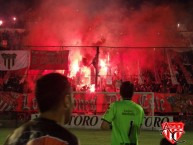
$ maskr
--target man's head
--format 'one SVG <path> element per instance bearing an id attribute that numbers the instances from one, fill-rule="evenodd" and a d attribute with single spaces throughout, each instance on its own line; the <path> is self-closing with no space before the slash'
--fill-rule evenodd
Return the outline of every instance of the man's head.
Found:
<path id="1" fill-rule="evenodd" d="M 123 99 L 131 100 L 134 92 L 134 86 L 131 82 L 127 81 L 126 81 L 122 83 L 120 87 L 120 95 L 121 95 Z"/>
<path id="2" fill-rule="evenodd" d="M 37 100 L 38 108 L 39 106 L 40 113 L 42 113 L 50 111 L 54 111 L 58 109 L 58 107 L 64 107 L 64 111 L 65 119 L 67 119 L 68 120 L 71 114 L 72 109 L 73 105 L 73 100 L 71 94 L 71 87 L 69 82 L 68 81 L 67 77 L 57 73 L 51 73 L 41 77 L 41 78 L 37 80 L 36 85 L 35 92 L 35 96 Z"/>
<path id="3" fill-rule="evenodd" d="M 173 144 L 169 142 L 166 138 L 162 138 L 160 142 L 160 145 L 177 145 L 177 143 L 175 143 Z"/>

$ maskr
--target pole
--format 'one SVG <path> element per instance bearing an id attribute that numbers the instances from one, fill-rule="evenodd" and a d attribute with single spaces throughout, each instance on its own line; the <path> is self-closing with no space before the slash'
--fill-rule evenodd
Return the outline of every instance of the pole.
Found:
<path id="1" fill-rule="evenodd" d="M 98 84 L 98 76 L 99 70 L 98 66 L 99 58 L 99 46 L 97 46 L 96 49 L 96 62 L 95 66 L 96 64 L 95 69 L 95 73 L 96 71 L 95 78 L 95 90 L 97 90 Z"/>

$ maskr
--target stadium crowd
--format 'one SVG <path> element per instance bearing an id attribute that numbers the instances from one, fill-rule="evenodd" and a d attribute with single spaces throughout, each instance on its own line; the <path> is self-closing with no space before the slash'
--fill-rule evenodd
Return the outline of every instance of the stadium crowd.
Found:
<path id="1" fill-rule="evenodd" d="M 22 42 L 23 37 L 24 39 L 25 33 L 24 29 L 0 29 L 0 50 L 20 50 L 21 48 Z"/>
<path id="2" fill-rule="evenodd" d="M 146 68 L 141 70 L 141 74 L 133 76 L 126 76 L 126 79 L 118 78 L 112 75 L 112 83 L 111 85 L 103 83 L 103 85 L 99 87 L 97 91 L 113 92 L 117 92 L 121 81 L 130 81 L 134 83 L 136 92 L 149 92 L 168 93 L 189 94 L 193 94 L 193 58 L 192 60 L 193 51 L 183 52 L 177 52 L 173 51 L 170 56 L 171 64 L 167 61 L 160 62 L 156 64 L 156 70 L 151 70 Z M 7 71 L 0 71 L 0 91 L 12 91 L 16 92 L 23 93 L 27 85 L 28 87 L 31 86 L 26 83 L 28 82 L 34 82 L 34 80 L 23 80 L 23 73 L 19 74 L 17 73 L 11 72 L 11 76 Z M 22 40 L 25 36 L 26 32 L 22 29 L 0 29 L 0 50 L 21 50 L 22 44 Z M 71 77 L 71 82 L 74 87 L 74 91 L 78 91 L 74 80 Z M 90 88 L 87 86 L 83 86 L 79 91 L 85 91 Z M 174 74 L 170 73 L 172 68 L 173 73 Z M 176 82 L 172 81 L 176 78 Z M 30 88 L 27 90 L 31 90 Z"/>
<path id="3" fill-rule="evenodd" d="M 148 92 L 167 93 L 187 94 L 193 94 L 193 84 L 188 84 L 183 74 L 179 68 L 177 75 L 176 76 L 176 77 L 179 83 L 177 84 L 172 84 L 171 77 L 168 73 L 160 74 L 161 78 L 161 82 L 156 82 L 155 80 L 150 78 L 154 78 L 153 73 L 146 71 L 142 77 L 143 77 L 143 83 L 139 83 L 138 78 L 138 76 L 133 77 L 133 82 L 135 86 L 135 92 Z M 11 91 L 20 93 L 24 93 L 25 87 L 29 87 L 30 85 L 26 84 L 30 81 L 28 80 L 20 81 L 24 78 L 20 75 L 17 73 L 12 73 L 11 75 L 7 76 L 8 72 L 4 71 L 0 71 L 0 91 Z M 103 85 L 100 89 L 99 87 L 98 91 L 113 92 L 117 92 L 119 91 L 118 86 L 119 88 L 119 83 L 123 80 L 113 80 L 113 81 L 112 85 Z M 74 91 L 86 91 L 90 88 L 86 86 L 84 86 L 79 90 L 77 90 L 76 85 L 75 85 L 73 80 L 71 79 L 72 86 L 74 86 Z M 32 83 L 35 81 L 31 79 Z M 27 89 L 30 90 L 30 88 Z"/>

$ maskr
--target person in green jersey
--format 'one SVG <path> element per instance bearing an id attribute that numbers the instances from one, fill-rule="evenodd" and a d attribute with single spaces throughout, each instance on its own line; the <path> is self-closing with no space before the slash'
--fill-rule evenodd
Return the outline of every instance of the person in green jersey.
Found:
<path id="1" fill-rule="evenodd" d="M 134 85 L 128 81 L 121 83 L 120 92 L 120 94 L 122 98 L 122 100 L 114 102 L 110 105 L 108 109 L 102 118 L 101 130 L 102 129 L 111 129 L 112 127 L 111 145 L 138 145 L 138 137 L 140 130 L 140 128 L 143 122 L 144 116 L 144 112 L 143 108 L 139 105 L 132 101 L 132 97 L 134 92 Z"/>

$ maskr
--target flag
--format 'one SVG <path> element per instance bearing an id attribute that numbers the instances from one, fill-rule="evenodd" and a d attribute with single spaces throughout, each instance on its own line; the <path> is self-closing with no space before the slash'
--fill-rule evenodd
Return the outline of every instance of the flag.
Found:
<path id="1" fill-rule="evenodd" d="M 68 60 L 69 50 L 59 51 L 42 51 L 34 50 L 32 51 L 31 52 L 31 58 L 30 69 L 37 70 L 63 70 L 68 69 Z"/>
<path id="2" fill-rule="evenodd" d="M 17 70 L 21 69 L 26 68 L 29 66 L 30 61 L 29 57 L 30 59 L 30 52 L 28 51 L 23 50 L 19 50 L 11 51 L 13 50 L 9 50 L 5 51 L 0 51 L 0 70 L 2 71 L 13 70 Z"/>

